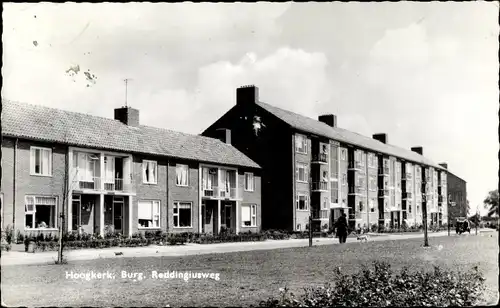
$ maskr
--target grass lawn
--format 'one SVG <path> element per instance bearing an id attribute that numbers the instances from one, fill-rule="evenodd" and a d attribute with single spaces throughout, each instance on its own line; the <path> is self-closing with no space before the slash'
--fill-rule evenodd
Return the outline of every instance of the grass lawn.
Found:
<path id="1" fill-rule="evenodd" d="M 9 306 L 166 306 L 241 306 L 256 305 L 261 300 L 277 295 L 279 287 L 287 286 L 294 292 L 301 292 L 303 287 L 321 284 L 331 279 L 333 269 L 340 266 L 346 272 L 359 271 L 362 264 L 368 265 L 375 260 L 386 260 L 395 270 L 407 265 L 410 269 L 421 268 L 432 270 L 432 265 L 442 265 L 450 268 L 467 270 L 477 264 L 485 276 L 488 289 L 487 300 L 491 303 L 495 300 L 498 288 L 498 233 L 492 232 L 492 236 L 459 236 L 430 238 L 431 248 L 423 248 L 421 239 L 346 244 L 272 250 L 179 257 L 121 258 L 74 262 L 64 265 L 6 266 L 2 268 L 2 304 Z M 195 271 L 220 273 L 220 280 L 192 279 L 187 282 L 180 279 L 155 280 L 150 278 L 152 270 L 162 271 Z M 92 270 L 102 272 L 108 271 L 116 273 L 116 280 L 65 280 L 65 271 L 84 272 Z M 129 272 L 142 272 L 146 277 L 142 282 L 119 278 L 122 270 Z"/>

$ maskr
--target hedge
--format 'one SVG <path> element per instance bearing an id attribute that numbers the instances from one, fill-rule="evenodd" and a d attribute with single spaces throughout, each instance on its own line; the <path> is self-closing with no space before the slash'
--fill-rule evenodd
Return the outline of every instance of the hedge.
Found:
<path id="1" fill-rule="evenodd" d="M 279 297 L 259 302 L 261 307 L 328 307 L 332 306 L 353 307 L 383 307 L 392 306 L 399 307 L 422 306 L 471 306 L 478 303 L 481 299 L 484 288 L 484 278 L 476 266 L 468 272 L 455 272 L 435 266 L 433 271 L 426 271 L 422 270 L 411 272 L 405 267 L 397 274 L 393 273 L 388 263 L 375 261 L 372 269 L 366 267 L 358 273 L 352 275 L 342 274 L 339 268 L 334 272 L 332 284 L 328 283 L 323 286 L 306 288 L 304 293 L 298 296 L 292 293 L 286 288 L 281 288 Z"/>

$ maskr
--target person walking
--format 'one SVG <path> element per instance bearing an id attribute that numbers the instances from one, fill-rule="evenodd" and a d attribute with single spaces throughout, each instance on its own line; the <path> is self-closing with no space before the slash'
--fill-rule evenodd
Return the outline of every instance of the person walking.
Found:
<path id="1" fill-rule="evenodd" d="M 337 235 L 337 236 L 339 239 L 339 243 L 344 243 L 346 242 L 347 234 L 347 220 L 346 215 L 347 214 L 343 213 L 342 214 L 338 219 L 336 223 Z"/>

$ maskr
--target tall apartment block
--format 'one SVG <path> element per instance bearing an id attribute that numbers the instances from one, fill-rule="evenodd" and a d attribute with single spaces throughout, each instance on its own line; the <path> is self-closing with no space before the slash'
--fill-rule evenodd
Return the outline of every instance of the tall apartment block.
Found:
<path id="1" fill-rule="evenodd" d="M 376 134 L 371 138 L 337 127 L 337 117 L 332 114 L 321 115 L 315 120 L 259 101 L 259 89 L 253 85 L 237 88 L 235 105 L 201 134 L 215 138 L 221 129 L 229 129 L 232 133 L 232 144 L 262 167 L 262 227 L 268 229 L 306 230 L 310 214 L 319 224 L 322 229 L 330 228 L 335 220 L 343 213 L 347 213 L 351 228 L 370 226 L 374 224 L 397 228 L 405 220 L 409 226 L 422 223 L 423 209 L 427 207 L 427 216 L 429 224 L 442 224 L 447 222 L 447 169 L 425 158 L 422 147 L 405 149 L 390 145 L 386 134 Z"/>
<path id="2" fill-rule="evenodd" d="M 2 137 L 1 220 L 3 228 L 9 225 L 23 233 L 54 233 L 59 226 L 59 215 L 64 212 L 66 219 L 64 230 L 103 234 L 110 231 L 131 235 L 135 232 L 153 231 L 219 233 L 223 228 L 237 232 L 259 232 L 261 227 L 261 169 L 257 164 L 230 144 L 231 134 L 229 130 L 220 131 L 217 139 L 183 133 L 141 125 L 139 121 L 139 110 L 128 107 L 114 109 L 114 119 L 105 118 L 39 106 L 2 100 Z"/>

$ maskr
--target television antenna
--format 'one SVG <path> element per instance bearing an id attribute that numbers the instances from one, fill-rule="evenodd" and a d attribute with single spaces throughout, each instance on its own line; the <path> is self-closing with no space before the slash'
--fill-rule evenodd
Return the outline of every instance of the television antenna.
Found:
<path id="1" fill-rule="evenodd" d="M 124 79 L 125 85 L 125 107 L 127 107 L 128 93 L 128 82 L 132 80 L 131 78 L 126 78 Z"/>

